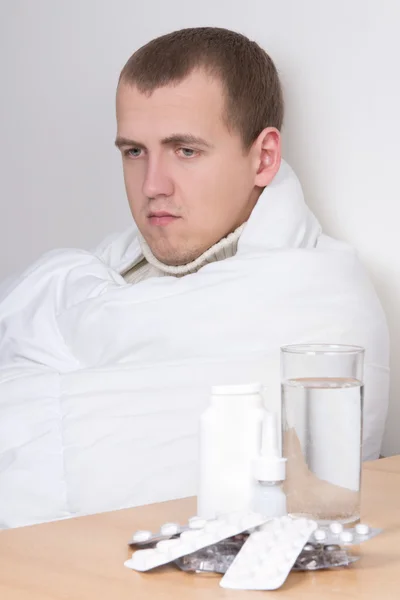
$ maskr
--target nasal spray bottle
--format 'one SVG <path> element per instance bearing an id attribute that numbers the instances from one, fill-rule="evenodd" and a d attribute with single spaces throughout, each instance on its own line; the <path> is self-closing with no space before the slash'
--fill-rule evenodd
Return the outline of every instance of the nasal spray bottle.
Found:
<path id="1" fill-rule="evenodd" d="M 254 480 L 252 510 L 267 517 L 279 517 L 287 514 L 286 505 L 286 497 L 282 487 L 282 483 L 285 479 L 286 471 L 286 459 L 281 457 L 278 432 L 275 415 L 271 412 L 265 411 L 263 427 L 261 450 L 260 454 L 253 462 L 253 470 Z"/>

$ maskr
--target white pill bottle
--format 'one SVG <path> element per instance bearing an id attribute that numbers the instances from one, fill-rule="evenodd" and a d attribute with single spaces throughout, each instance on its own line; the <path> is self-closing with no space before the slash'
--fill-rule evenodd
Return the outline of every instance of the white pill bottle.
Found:
<path id="1" fill-rule="evenodd" d="M 254 478 L 252 469 L 253 461 L 260 453 L 264 413 L 262 391 L 262 384 L 213 386 L 210 405 L 202 415 L 200 421 L 200 439 L 199 480 L 197 504 L 197 515 L 206 518 L 211 518 L 234 511 L 251 510 L 253 485 Z"/>

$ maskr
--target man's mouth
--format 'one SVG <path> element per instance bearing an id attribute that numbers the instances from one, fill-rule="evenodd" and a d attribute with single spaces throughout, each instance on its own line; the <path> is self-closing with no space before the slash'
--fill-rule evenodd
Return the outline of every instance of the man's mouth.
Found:
<path id="1" fill-rule="evenodd" d="M 175 221 L 180 218 L 172 214 L 165 211 L 154 211 L 149 214 L 148 218 L 151 225 L 158 226 L 165 226 Z"/>

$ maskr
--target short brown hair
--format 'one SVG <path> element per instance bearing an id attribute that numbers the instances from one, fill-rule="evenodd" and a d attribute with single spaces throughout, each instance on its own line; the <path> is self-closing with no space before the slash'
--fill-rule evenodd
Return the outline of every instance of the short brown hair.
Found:
<path id="1" fill-rule="evenodd" d="M 206 27 L 179 30 L 157 38 L 138 49 L 129 59 L 121 72 L 120 81 L 137 86 L 141 92 L 150 94 L 157 88 L 180 82 L 196 69 L 203 68 L 210 74 L 219 77 L 225 89 L 227 101 L 226 121 L 228 126 L 240 132 L 245 148 L 249 148 L 254 141 L 265 127 L 274 127 L 280 130 L 282 125 L 284 108 L 282 90 L 277 70 L 271 58 L 257 43 L 236 32 L 221 28 Z"/>

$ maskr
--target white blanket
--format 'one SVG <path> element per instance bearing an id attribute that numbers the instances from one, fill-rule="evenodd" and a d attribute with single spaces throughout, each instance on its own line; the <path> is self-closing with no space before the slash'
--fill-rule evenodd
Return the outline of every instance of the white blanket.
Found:
<path id="1" fill-rule="evenodd" d="M 243 383 L 259 380 L 268 387 L 267 405 L 279 409 L 279 349 L 282 344 L 317 342 L 358 344 L 366 347 L 364 441 L 364 458 L 377 458 L 380 449 L 388 402 L 388 335 L 384 314 L 365 272 L 352 249 L 321 234 L 319 224 L 304 203 L 299 181 L 285 162 L 276 178 L 261 196 L 242 235 L 236 257 L 204 266 L 198 273 L 181 278 L 165 277 L 152 279 L 128 286 L 120 274 L 142 258 L 135 229 L 112 239 L 94 253 L 77 250 L 59 250 L 46 255 L 7 288 L 0 303 L 0 524 L 15 526 L 196 494 L 198 418 L 207 405 L 212 384 Z"/>

